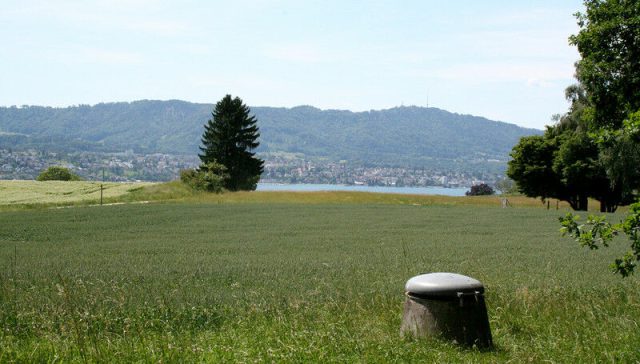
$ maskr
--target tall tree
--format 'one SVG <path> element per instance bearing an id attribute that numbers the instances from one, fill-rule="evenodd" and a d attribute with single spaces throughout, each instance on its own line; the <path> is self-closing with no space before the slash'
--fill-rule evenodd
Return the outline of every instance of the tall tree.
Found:
<path id="1" fill-rule="evenodd" d="M 572 105 L 566 114 L 554 117 L 557 122 L 554 126 L 548 128 L 543 136 L 522 138 L 512 151 L 507 174 L 518 183 L 518 187 L 521 192 L 530 197 L 555 198 L 567 201 L 574 210 L 586 210 L 588 206 L 588 197 L 599 200 L 601 212 L 614 212 L 618 206 L 630 203 L 629 192 L 622 189 L 621 184 L 611 179 L 607 170 L 622 163 L 618 161 L 612 162 L 603 159 L 603 146 L 591 137 L 587 113 L 589 106 L 584 89 L 579 83 L 568 87 L 565 96 Z"/>
<path id="2" fill-rule="evenodd" d="M 513 159 L 509 162 L 507 175 L 515 181 L 520 192 L 530 197 L 539 197 L 543 199 L 554 198 L 568 202 L 574 210 L 588 210 L 588 198 L 592 189 L 592 180 L 596 174 L 597 169 L 594 161 L 598 156 L 597 150 L 592 147 L 593 143 L 582 144 L 587 138 L 581 117 L 584 107 L 584 93 L 579 85 L 572 85 L 566 89 L 566 98 L 572 105 L 569 112 L 562 116 L 555 116 L 556 125 L 547 128 L 543 136 L 534 136 L 522 138 L 512 151 L 511 155 Z"/>
<path id="3" fill-rule="evenodd" d="M 618 199 L 624 203 L 629 203 L 640 186 L 640 174 L 637 167 L 640 159 L 640 145 L 631 128 L 626 128 L 625 123 L 631 123 L 640 110 L 640 2 L 635 0 L 585 0 L 585 12 L 576 14 L 580 28 L 579 33 L 570 38 L 571 43 L 577 46 L 581 58 L 576 64 L 576 76 L 585 88 L 588 104 L 584 114 L 589 124 L 591 134 L 599 134 L 599 154 L 600 163 L 605 170 L 613 191 L 613 200 Z"/>
<path id="4" fill-rule="evenodd" d="M 591 106 L 592 124 L 597 127 L 620 128 L 629 114 L 640 110 L 640 0 L 584 0 L 585 12 L 576 14 L 580 30 L 578 34 L 570 37 L 570 42 L 578 48 L 581 58 L 576 64 L 576 76 L 584 87 Z"/>
<path id="5" fill-rule="evenodd" d="M 225 188 L 232 191 L 243 190 L 255 190 L 260 177 L 263 171 L 263 161 L 255 156 L 254 150 L 260 145 L 258 139 L 260 135 L 255 116 L 249 116 L 250 110 L 238 96 L 234 98 L 230 95 L 226 95 L 216 104 L 212 114 L 212 118 L 207 121 L 202 139 L 201 153 L 199 156 L 203 165 L 214 162 L 220 163 L 227 169 L 228 177 L 225 181 Z"/>
<path id="6" fill-rule="evenodd" d="M 640 186 L 640 172 L 638 166 L 640 162 L 640 0 L 584 0 L 586 11 L 577 15 L 580 32 L 569 40 L 577 46 L 582 58 L 576 65 L 576 77 L 584 85 L 588 102 L 584 119 L 589 123 L 589 133 L 598 145 L 600 165 L 604 166 L 614 199 L 627 203 L 635 197 Z M 589 216 L 585 224 L 578 224 L 576 216 L 569 214 L 561 220 L 563 231 L 573 237 L 582 245 L 593 249 L 608 245 L 617 234 L 624 233 L 629 237 L 631 248 L 625 255 L 615 260 L 611 267 L 613 271 L 625 277 L 633 273 L 640 259 L 640 202 L 633 203 L 624 223 L 612 225 L 603 217 Z"/>
<path id="7" fill-rule="evenodd" d="M 619 196 L 620 200 L 627 204 L 634 201 L 640 186 L 640 110 L 630 115 L 623 121 L 623 125 L 622 129 L 601 131 L 598 135 L 598 139 L 600 150 L 600 161 L 603 166 L 610 181 L 611 186 Z"/>
<path id="8" fill-rule="evenodd" d="M 529 197 L 539 197 L 544 200 L 548 198 L 555 198 L 570 201 L 572 207 L 576 208 L 572 203 L 575 199 L 568 199 L 559 178 L 553 169 L 553 158 L 554 154 L 557 149 L 545 136 L 528 136 L 520 139 L 519 143 L 515 145 L 511 153 L 512 160 L 508 164 L 507 175 L 516 182 L 519 191 Z"/>

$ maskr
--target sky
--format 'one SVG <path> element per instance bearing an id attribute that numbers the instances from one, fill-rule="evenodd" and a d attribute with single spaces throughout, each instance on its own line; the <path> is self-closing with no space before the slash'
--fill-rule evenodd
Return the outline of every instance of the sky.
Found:
<path id="1" fill-rule="evenodd" d="M 583 9 L 582 1 L 573 0 L 396 1 L 322 0 L 184 1 L 152 0 L 48 1 L 2 0 L 0 15 L 0 106 L 25 105 L 65 106 L 146 99 L 161 100 L 175 99 L 213 104 L 227 94 L 240 97 L 250 106 L 288 107 L 310 105 L 323 109 L 374 110 L 413 105 L 435 107 L 462 114 L 470 114 L 538 129 L 550 124 L 552 115 L 565 112 L 568 107 L 563 90 L 574 81 L 574 62 L 580 58 L 577 50 L 569 44 L 568 37 L 578 31 L 574 13 Z"/>

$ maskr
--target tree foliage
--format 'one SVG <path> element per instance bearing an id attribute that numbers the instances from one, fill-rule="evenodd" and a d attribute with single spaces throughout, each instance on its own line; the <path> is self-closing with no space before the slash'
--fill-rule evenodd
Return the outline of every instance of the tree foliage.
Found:
<path id="1" fill-rule="evenodd" d="M 514 194 L 518 192 L 516 182 L 511 179 L 507 177 L 500 180 L 499 180 L 495 183 L 495 187 L 503 194 L 509 195 L 510 194 Z"/>
<path id="2" fill-rule="evenodd" d="M 484 183 L 480 184 L 471 186 L 470 190 L 465 193 L 468 196 L 475 196 L 488 195 L 492 195 L 495 193 L 494 189 L 490 186 Z"/>
<path id="3" fill-rule="evenodd" d="M 582 58 L 576 65 L 576 76 L 585 88 L 586 101 L 580 120 L 587 126 L 591 140 L 598 152 L 598 162 L 606 177 L 606 189 L 597 183 L 595 188 L 607 193 L 606 203 L 628 203 L 635 198 L 640 187 L 640 73 L 640 2 L 633 0 L 585 0 L 586 13 L 576 13 L 581 31 L 569 39 L 577 46 Z M 631 241 L 631 249 L 627 254 L 615 260 L 612 266 L 613 271 L 625 277 L 633 273 L 640 258 L 640 203 L 634 203 L 625 220 L 621 224 L 612 225 L 603 217 L 589 216 L 585 224 L 578 224 L 579 216 L 568 214 L 560 220 L 563 234 L 569 234 L 582 245 L 594 249 L 609 245 L 614 236 L 625 233 Z"/>
<path id="4" fill-rule="evenodd" d="M 259 146 L 258 139 L 260 135 L 257 125 L 257 118 L 249 115 L 250 111 L 238 96 L 232 99 L 231 95 L 227 95 L 216 104 L 212 114 L 212 118 L 207 121 L 202 139 L 202 144 L 200 158 L 203 166 L 212 163 L 218 163 L 225 167 L 228 177 L 224 179 L 224 187 L 230 191 L 243 190 L 255 190 L 260 177 L 263 171 L 263 161 L 255 156 L 254 150 Z"/>
<path id="5" fill-rule="evenodd" d="M 229 177 L 226 171 L 226 167 L 216 162 L 210 162 L 200 166 L 198 169 L 188 169 L 180 171 L 180 177 L 181 181 L 196 190 L 219 193 L 223 191 L 226 181 Z"/>
<path id="6" fill-rule="evenodd" d="M 561 231 L 563 235 L 568 235 L 572 237 L 582 246 L 587 247 L 592 250 L 597 249 L 601 246 L 608 247 L 613 238 L 623 232 L 630 239 L 630 250 L 624 255 L 616 259 L 610 266 L 613 272 L 626 277 L 633 273 L 640 259 L 640 203 L 631 204 L 630 210 L 625 220 L 618 224 L 613 225 L 608 222 L 604 216 L 588 216 L 586 224 L 579 224 L 580 217 L 569 213 L 564 217 L 559 218 L 560 222 L 562 226 Z"/>
<path id="7" fill-rule="evenodd" d="M 640 174 L 637 167 L 640 160 L 640 139 L 631 127 L 640 117 L 640 50 L 640 2 L 625 0 L 585 0 L 585 12 L 576 14 L 580 28 L 579 34 L 570 37 L 570 42 L 578 47 L 581 58 L 576 64 L 576 76 L 585 89 L 586 103 L 582 117 L 589 128 L 590 136 L 597 142 L 599 163 L 607 177 L 610 188 L 605 199 L 609 205 L 618 201 L 622 204 L 628 204 L 633 200 L 640 185 Z"/>
<path id="8" fill-rule="evenodd" d="M 596 181 L 605 180 L 604 187 L 608 187 L 603 169 L 598 166 L 598 150 L 588 135 L 582 118 L 585 100 L 581 85 L 571 85 L 566 92 L 566 97 L 571 103 L 571 108 L 565 115 L 556 117 L 557 122 L 554 126 L 548 127 L 543 136 L 534 136 L 521 138 L 519 142 L 513 149 L 511 155 L 512 159 L 508 165 L 507 175 L 515 181 L 520 192 L 530 197 L 539 197 L 544 200 L 550 198 L 554 198 L 568 202 L 574 210 L 586 210 L 588 206 L 588 198 L 599 196 L 594 189 Z"/>
<path id="9" fill-rule="evenodd" d="M 611 179 L 612 184 L 620 194 L 622 199 L 626 201 L 632 201 L 636 196 L 637 190 L 640 186 L 640 143 L 640 111 L 631 114 L 623 123 L 622 128 L 613 130 L 609 129 L 602 129 L 596 135 L 597 140 L 601 148 L 600 158 L 607 174 Z"/>
<path id="10" fill-rule="evenodd" d="M 58 166 L 51 166 L 44 171 L 40 173 L 40 175 L 35 179 L 38 181 L 78 181 L 83 180 L 79 176 L 73 173 L 67 168 L 62 167 Z"/>
<path id="11" fill-rule="evenodd" d="M 587 210 L 588 197 L 599 200 L 601 212 L 614 212 L 619 205 L 627 205 L 632 202 L 640 185 L 640 174 L 637 167 L 640 160 L 640 148 L 638 142 L 630 133 L 620 131 L 627 120 L 631 120 L 640 107 L 640 3 L 636 1 L 614 0 L 585 0 L 586 12 L 576 14 L 581 31 L 570 38 L 571 43 L 577 46 L 582 58 L 576 64 L 576 76 L 580 83 L 567 87 L 566 98 L 571 104 L 569 112 L 556 118 L 557 124 L 547 129 L 544 136 L 533 141 L 522 138 L 511 153 L 513 159 L 509 164 L 508 175 L 516 181 L 521 192 L 529 196 L 542 198 L 553 197 L 567 201 L 575 210 Z"/>
<path id="12" fill-rule="evenodd" d="M 585 88 L 591 107 L 592 121 L 596 127 L 619 128 L 628 115 L 640 109 L 640 3 L 636 0 L 584 0 L 585 12 L 576 14 L 580 30 L 578 34 L 570 37 L 570 42 L 578 48 L 581 58 L 576 64 L 576 76 Z"/>
<path id="13" fill-rule="evenodd" d="M 519 192 L 531 197 L 539 197 L 543 199 L 554 197 L 560 198 L 559 190 L 560 186 L 559 179 L 552 169 L 552 165 L 553 155 L 556 149 L 545 136 L 531 136 L 521 138 L 517 145 L 515 145 L 511 153 L 512 160 L 508 164 L 507 175 L 517 183 Z"/>

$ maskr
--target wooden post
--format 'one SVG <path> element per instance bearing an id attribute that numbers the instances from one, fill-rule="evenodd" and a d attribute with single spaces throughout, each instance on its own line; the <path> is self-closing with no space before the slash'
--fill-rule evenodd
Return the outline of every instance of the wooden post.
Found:
<path id="1" fill-rule="evenodd" d="M 100 204 L 102 207 L 103 203 L 103 185 L 105 177 L 105 171 L 103 166 L 102 171 L 102 182 L 103 182 L 100 186 Z"/>

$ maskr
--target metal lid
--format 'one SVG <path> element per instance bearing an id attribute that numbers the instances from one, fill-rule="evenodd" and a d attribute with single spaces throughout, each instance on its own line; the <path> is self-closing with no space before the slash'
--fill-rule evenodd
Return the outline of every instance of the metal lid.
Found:
<path id="1" fill-rule="evenodd" d="M 473 278 L 459 274 L 454 273 L 438 272 L 418 275 L 408 280 L 405 286 L 405 290 L 409 293 L 418 296 L 456 296 L 460 292 L 466 293 L 469 292 L 484 292 L 484 288 L 481 282 Z"/>

